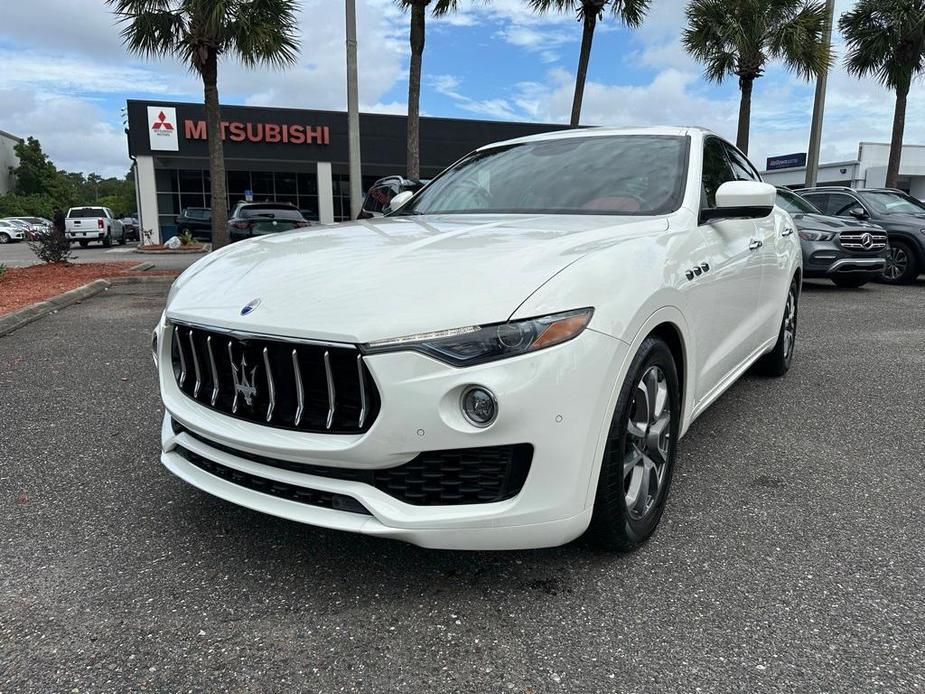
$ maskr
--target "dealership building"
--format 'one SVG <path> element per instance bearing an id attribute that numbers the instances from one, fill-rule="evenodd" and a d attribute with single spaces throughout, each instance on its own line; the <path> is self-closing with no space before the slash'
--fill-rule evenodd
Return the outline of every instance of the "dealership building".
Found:
<path id="1" fill-rule="evenodd" d="M 844 186 L 854 188 L 869 188 L 884 187 L 890 147 L 888 143 L 861 142 L 858 146 L 858 154 L 856 159 L 819 165 L 817 185 Z M 806 153 L 796 153 L 768 158 L 765 171 L 761 174 L 764 181 L 777 186 L 800 188 L 804 186 L 806 173 Z M 925 145 L 903 145 L 898 182 L 898 187 L 919 199 L 925 200 Z"/>
<path id="2" fill-rule="evenodd" d="M 222 125 L 229 209 L 240 200 L 288 202 L 298 207 L 307 218 L 329 223 L 350 218 L 347 116 L 345 112 L 234 106 L 222 106 Z M 176 233 L 176 217 L 184 207 L 212 207 L 207 134 L 203 104 L 129 100 L 127 105 L 129 154 L 133 158 L 141 229 L 152 230 L 154 240 L 163 240 Z M 422 117 L 420 126 L 421 178 L 430 178 L 467 152 L 487 143 L 560 129 L 566 126 Z M 360 114 L 363 190 L 367 190 L 377 178 L 406 172 L 406 117 L 396 115 Z"/>

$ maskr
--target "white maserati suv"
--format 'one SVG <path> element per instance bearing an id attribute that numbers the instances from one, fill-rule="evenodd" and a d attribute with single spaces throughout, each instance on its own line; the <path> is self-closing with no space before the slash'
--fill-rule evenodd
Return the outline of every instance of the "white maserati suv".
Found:
<path id="1" fill-rule="evenodd" d="M 382 219 L 301 230 L 239 242 L 201 259 L 176 280 L 153 339 L 164 408 L 161 462 L 174 474 L 202 490 L 241 506 L 303 523 L 407 541 L 433 548 L 510 549 L 560 545 L 586 533 L 595 543 L 617 550 L 631 549 L 651 536 L 667 502 L 679 438 L 703 411 L 753 365 L 770 375 L 784 375 L 793 359 L 801 281 L 801 250 L 791 217 L 775 205 L 776 192 L 737 149 L 707 130 L 667 128 L 569 130 L 490 145 L 465 156 Z"/>

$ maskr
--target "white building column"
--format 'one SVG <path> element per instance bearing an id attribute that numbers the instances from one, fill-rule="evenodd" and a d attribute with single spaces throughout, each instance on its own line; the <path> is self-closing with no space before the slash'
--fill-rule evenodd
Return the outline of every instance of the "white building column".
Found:
<path id="1" fill-rule="evenodd" d="M 139 240 L 144 243 L 144 231 L 150 231 L 152 235 L 151 242 L 155 244 L 161 243 L 161 237 L 159 224 L 154 165 L 154 160 L 152 156 L 137 156 L 136 161 L 135 173 L 136 183 L 136 192 L 138 203 L 139 227 Z"/>
<path id="2" fill-rule="evenodd" d="M 334 218 L 332 166 L 330 162 L 317 162 L 317 171 L 318 205 L 319 219 L 321 223 L 334 223 Z"/>

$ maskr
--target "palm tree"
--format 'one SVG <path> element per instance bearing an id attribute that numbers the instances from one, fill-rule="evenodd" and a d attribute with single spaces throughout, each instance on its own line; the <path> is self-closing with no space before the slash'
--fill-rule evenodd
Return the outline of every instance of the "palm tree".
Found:
<path id="1" fill-rule="evenodd" d="M 217 82 L 219 57 L 233 57 L 249 68 L 260 64 L 281 67 L 294 63 L 297 56 L 296 0 L 105 0 L 123 25 L 122 38 L 130 51 L 144 57 L 174 57 L 180 60 L 201 77 L 203 83 L 211 178 L 213 245 L 218 248 L 228 243 L 226 181 L 221 130 L 221 118 Z"/>
<path id="2" fill-rule="evenodd" d="M 528 0 L 529 4 L 535 11 L 543 13 L 553 11 L 564 13 L 574 11 L 583 25 L 582 38 L 571 113 L 570 126 L 574 128 L 579 125 L 584 91 L 596 23 L 603 18 L 608 6 L 614 16 L 626 27 L 635 28 L 641 24 L 652 0 Z"/>
<path id="3" fill-rule="evenodd" d="M 811 79 L 828 69 L 831 60 L 829 47 L 825 39 L 827 16 L 824 3 L 810 0 L 692 0 L 686 10 L 688 25 L 682 36 L 685 49 L 706 66 L 705 75 L 710 81 L 721 82 L 730 75 L 737 75 L 741 94 L 736 145 L 744 152 L 748 152 L 751 103 L 753 82 L 763 74 L 766 63 L 770 60 L 781 60 L 802 78 Z"/>
<path id="4" fill-rule="evenodd" d="M 840 16 L 839 27 L 848 46 L 844 64 L 849 72 L 858 76 L 874 75 L 882 84 L 896 93 L 890 152 L 887 169 L 886 185 L 895 189 L 897 185 L 904 133 L 907 99 L 912 79 L 923 71 L 925 56 L 925 2 L 918 0 L 860 0 L 854 8 Z"/>
<path id="5" fill-rule="evenodd" d="M 420 178 L 420 144 L 419 140 L 420 94 L 423 54 L 425 45 L 426 23 L 426 11 L 432 0 L 396 0 L 399 6 L 405 9 L 410 9 L 410 40 L 411 54 L 409 76 L 407 130 L 407 177 L 413 179 Z M 438 17 L 457 10 L 459 0 L 435 0 L 432 12 L 434 16 Z"/>

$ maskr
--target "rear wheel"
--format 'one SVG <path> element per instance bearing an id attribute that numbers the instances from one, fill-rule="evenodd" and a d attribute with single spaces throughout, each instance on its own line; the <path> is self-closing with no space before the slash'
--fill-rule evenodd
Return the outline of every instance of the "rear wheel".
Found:
<path id="1" fill-rule="evenodd" d="M 757 365 L 758 371 L 768 376 L 779 377 L 787 373 L 791 365 L 794 352 L 797 328 L 799 289 L 795 279 L 790 286 L 777 342 L 773 350 L 762 358 Z"/>
<path id="2" fill-rule="evenodd" d="M 102 239 L 102 246 L 105 248 L 110 248 L 112 245 L 112 236 L 111 231 L 108 231 Z"/>
<path id="3" fill-rule="evenodd" d="M 659 522 L 668 494 L 673 473 L 680 422 L 680 399 L 676 365 L 668 346 L 661 339 L 650 337 L 643 342 L 632 364 L 619 396 L 608 436 L 600 473 L 588 537 L 595 544 L 608 550 L 632 551 L 651 536 Z"/>
<path id="4" fill-rule="evenodd" d="M 882 276 L 883 281 L 890 284 L 908 284 L 914 281 L 920 272 L 917 260 L 910 246 L 905 241 L 891 241 L 890 251 L 887 260 L 887 264 Z"/>
<path id="5" fill-rule="evenodd" d="M 833 277 L 832 280 L 836 286 L 844 288 L 859 288 L 868 283 L 869 279 L 868 277 Z"/>

